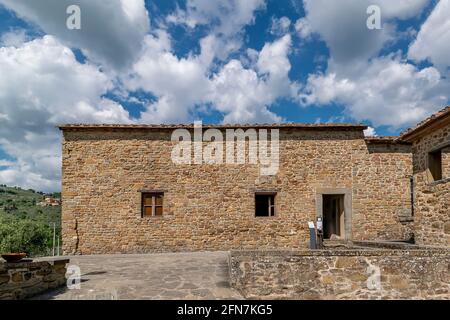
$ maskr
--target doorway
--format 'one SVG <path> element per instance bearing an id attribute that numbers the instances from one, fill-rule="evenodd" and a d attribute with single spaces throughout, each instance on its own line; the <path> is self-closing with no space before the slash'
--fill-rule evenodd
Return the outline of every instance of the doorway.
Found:
<path id="1" fill-rule="evenodd" d="M 330 239 L 332 235 L 336 235 L 341 239 L 345 239 L 345 218 L 344 199 L 344 195 L 336 194 L 328 195 L 324 193 L 322 197 L 323 201 L 323 231 L 324 239 Z"/>

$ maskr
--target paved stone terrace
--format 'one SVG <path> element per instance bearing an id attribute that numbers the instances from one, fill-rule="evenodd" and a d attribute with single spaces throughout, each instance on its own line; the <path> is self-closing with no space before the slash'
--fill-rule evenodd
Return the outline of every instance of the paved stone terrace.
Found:
<path id="1" fill-rule="evenodd" d="M 138 254 L 128 255 L 110 255 L 70 256 L 70 265 L 78 265 L 81 269 L 81 289 L 69 290 L 65 287 L 36 297 L 34 299 L 82 300 L 105 299 L 236 299 L 242 299 L 241 295 L 229 286 L 228 252 L 195 252 L 189 253 Z"/>

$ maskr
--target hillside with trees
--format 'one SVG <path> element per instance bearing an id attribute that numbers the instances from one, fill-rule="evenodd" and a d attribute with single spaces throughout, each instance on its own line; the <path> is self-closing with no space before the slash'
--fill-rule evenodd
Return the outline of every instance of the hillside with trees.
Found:
<path id="1" fill-rule="evenodd" d="M 55 244 L 56 245 L 60 236 L 61 214 L 61 207 L 59 201 L 60 197 L 60 193 L 46 194 L 31 189 L 25 190 L 18 187 L 9 187 L 5 185 L 0 185 L 0 253 L 13 252 L 25 252 L 32 256 L 41 256 L 53 254 L 54 226 L 56 231 Z"/>

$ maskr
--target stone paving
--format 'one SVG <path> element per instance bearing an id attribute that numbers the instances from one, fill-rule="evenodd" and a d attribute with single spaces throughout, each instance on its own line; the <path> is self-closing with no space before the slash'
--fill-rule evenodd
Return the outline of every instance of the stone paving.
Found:
<path id="1" fill-rule="evenodd" d="M 70 257 L 70 265 L 78 265 L 81 270 L 81 289 L 74 289 L 70 290 L 65 287 L 36 297 L 34 299 L 82 300 L 108 299 L 239 299 L 243 297 L 229 285 L 228 252 L 196 252 L 191 253 L 134 254 L 130 255 L 109 255 L 75 256 Z"/>

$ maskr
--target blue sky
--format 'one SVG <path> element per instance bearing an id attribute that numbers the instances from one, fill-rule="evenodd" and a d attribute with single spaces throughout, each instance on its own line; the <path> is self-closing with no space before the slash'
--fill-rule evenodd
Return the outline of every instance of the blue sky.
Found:
<path id="1" fill-rule="evenodd" d="M 370 128 L 367 134 L 396 135 L 449 103 L 450 37 L 449 0 L 399 0 L 394 2 L 385 0 L 245 0 L 210 1 L 206 0 L 172 1 L 116 0 L 104 1 L 72 0 L 0 0 L 0 182 L 48 191 L 59 190 L 61 153 L 59 132 L 54 127 L 60 123 L 86 122 L 93 123 L 171 123 L 192 122 L 199 119 L 206 123 L 318 122 L 355 122 L 367 124 Z M 81 8 L 81 30 L 69 30 L 66 26 L 66 8 L 74 3 Z M 372 4 L 379 6 L 382 29 L 369 30 L 366 23 L 370 15 L 366 10 Z"/>

